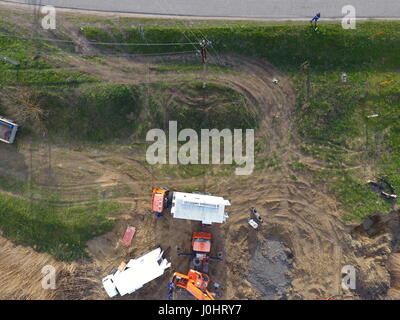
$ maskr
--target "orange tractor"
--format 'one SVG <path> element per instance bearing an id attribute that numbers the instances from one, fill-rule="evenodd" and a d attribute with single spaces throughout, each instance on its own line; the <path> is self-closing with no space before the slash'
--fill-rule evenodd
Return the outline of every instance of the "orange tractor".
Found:
<path id="1" fill-rule="evenodd" d="M 209 261 L 222 261 L 221 252 L 218 257 L 210 257 L 212 235 L 210 233 L 198 232 L 194 232 L 192 238 L 192 253 L 179 253 L 178 256 L 189 256 L 192 258 L 190 264 L 190 268 L 203 273 L 208 273 L 208 265 Z"/>
<path id="2" fill-rule="evenodd" d="M 190 269 L 187 275 L 179 273 L 175 273 L 171 282 L 174 287 L 179 287 L 183 288 L 199 300 L 215 300 L 214 296 L 207 290 L 210 279 L 208 275 L 208 264 L 210 260 L 219 261 L 223 260 L 220 253 L 218 258 L 210 257 L 212 236 L 210 233 L 198 232 L 194 232 L 192 238 L 192 253 L 179 253 L 178 256 L 189 256 L 192 258 L 190 264 Z"/>
<path id="3" fill-rule="evenodd" d="M 190 269 L 187 275 L 175 272 L 173 276 L 172 282 L 174 286 L 182 288 L 186 290 L 191 294 L 198 300 L 215 300 L 213 296 L 207 289 L 208 284 L 210 280 L 208 275 L 192 269 Z"/>

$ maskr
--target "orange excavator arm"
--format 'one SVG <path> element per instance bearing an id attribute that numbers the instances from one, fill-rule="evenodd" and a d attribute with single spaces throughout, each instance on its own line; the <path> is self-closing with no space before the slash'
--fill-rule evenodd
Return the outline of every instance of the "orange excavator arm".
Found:
<path id="1" fill-rule="evenodd" d="M 175 272 L 172 281 L 176 286 L 183 288 L 193 295 L 196 299 L 201 300 L 215 300 L 212 294 L 206 288 L 208 284 L 209 280 L 208 275 L 198 272 L 194 270 L 189 270 L 188 275 Z"/>
<path id="2" fill-rule="evenodd" d="M 189 282 L 186 287 L 186 290 L 193 295 L 196 299 L 201 300 L 215 300 L 215 299 L 211 293 L 206 289 L 201 289 L 196 287 L 193 283 Z"/>

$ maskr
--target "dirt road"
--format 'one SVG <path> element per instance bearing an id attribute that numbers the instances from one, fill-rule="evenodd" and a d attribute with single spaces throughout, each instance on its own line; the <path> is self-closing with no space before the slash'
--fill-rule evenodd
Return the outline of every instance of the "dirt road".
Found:
<path id="1" fill-rule="evenodd" d="M 200 3 L 193 0 L 171 0 L 167 1 L 163 0 L 145 1 L 147 0 L 137 0 L 133 2 L 128 0 L 121 0 L 116 3 L 111 3 L 105 0 L 48 0 L 40 2 L 44 5 L 53 5 L 57 7 L 78 9 L 85 10 L 93 10 L 104 11 L 110 14 L 115 12 L 130 13 L 134 13 L 146 15 L 169 15 L 173 16 L 200 17 L 240 18 L 257 19 L 308 19 L 313 14 L 317 12 L 323 12 L 324 17 L 329 18 L 342 18 L 342 7 L 349 3 L 342 0 L 332 0 L 328 2 L 320 0 L 306 1 L 308 0 L 273 0 L 267 1 L 256 0 L 249 2 L 245 2 L 238 0 L 223 0 L 219 1 L 205 0 Z M 398 2 L 394 0 L 381 0 L 379 4 L 373 1 L 358 0 L 354 0 L 351 4 L 357 9 L 357 13 L 360 18 L 376 18 L 399 17 L 400 8 Z M 38 3 L 37 1 L 15 0 L 9 0 L 6 2 L 23 3 Z"/>

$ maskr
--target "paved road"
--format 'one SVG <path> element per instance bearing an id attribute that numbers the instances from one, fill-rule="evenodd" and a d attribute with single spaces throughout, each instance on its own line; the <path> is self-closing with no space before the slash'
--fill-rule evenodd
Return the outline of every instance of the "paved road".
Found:
<path id="1" fill-rule="evenodd" d="M 27 3 L 40 2 L 44 5 L 47 4 L 59 7 L 90 10 L 123 12 L 148 14 L 177 15 L 212 17 L 266 18 L 275 19 L 284 18 L 299 19 L 309 18 L 318 11 L 322 13 L 322 17 L 329 18 L 337 18 L 342 17 L 342 6 L 350 4 L 356 8 L 356 15 L 361 18 L 400 18 L 400 0 L 10 0 L 6 2 Z"/>

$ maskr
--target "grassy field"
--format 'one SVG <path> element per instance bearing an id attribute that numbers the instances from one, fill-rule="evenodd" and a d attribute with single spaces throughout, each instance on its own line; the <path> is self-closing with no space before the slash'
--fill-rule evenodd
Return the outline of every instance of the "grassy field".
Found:
<path id="1" fill-rule="evenodd" d="M 324 24 L 317 33 L 306 24 L 264 26 L 248 25 L 238 22 L 228 27 L 219 26 L 196 28 L 185 27 L 149 26 L 145 28 L 145 40 L 151 42 L 197 42 L 205 37 L 212 42 L 213 48 L 210 53 L 234 52 L 249 56 L 255 56 L 266 59 L 285 71 L 296 71 L 304 61 L 309 61 L 314 71 L 345 70 L 349 71 L 374 70 L 383 70 L 397 67 L 398 56 L 395 49 L 399 47 L 398 38 L 398 22 L 367 22 L 359 23 L 357 30 L 343 30 L 339 24 Z M 82 33 L 92 41 L 133 43 L 144 41 L 137 27 L 125 28 L 123 33 L 120 28 L 114 27 L 104 29 L 88 25 L 83 28 Z M 124 52 L 139 53 L 165 52 L 165 48 L 158 46 L 144 47 L 135 47 L 121 48 Z M 193 44 L 183 46 L 179 45 L 172 48 L 171 51 L 193 50 Z"/>
<path id="2" fill-rule="evenodd" d="M 289 75 L 298 92 L 296 111 L 299 144 L 303 153 L 323 162 L 325 168 L 311 172 L 316 181 L 327 183 L 343 205 L 345 221 L 357 221 L 372 213 L 389 211 L 392 205 L 365 186 L 365 172 L 368 168 L 376 177 L 383 176 L 400 191 L 400 85 L 399 60 L 400 44 L 400 22 L 360 22 L 355 30 L 343 30 L 339 24 L 321 24 L 319 32 L 313 31 L 307 24 L 240 22 L 197 22 L 191 25 L 171 20 L 131 19 L 108 20 L 104 18 L 88 18 L 85 22 L 70 16 L 69 21 L 82 27 L 81 33 L 92 41 L 135 43 L 154 42 L 197 42 L 204 38 L 212 41 L 211 54 L 235 53 L 267 60 Z M 150 83 L 152 95 L 148 101 L 142 96 L 145 89 L 142 85 L 122 85 L 104 81 L 59 65 L 66 53 L 72 52 L 72 47 L 41 41 L 30 41 L 0 36 L 0 53 L 21 62 L 20 69 L 0 61 L 0 85 L 4 92 L 24 89 L 35 95 L 46 115 L 42 120 L 47 130 L 52 136 L 78 142 L 108 142 L 135 134 L 140 137 L 149 127 L 164 126 L 162 99 L 168 92 L 169 83 Z M 100 203 L 96 206 L 61 210 L 25 201 L 6 195 L 0 195 L 0 227 L 6 235 L 17 242 L 30 245 L 41 251 L 49 252 L 61 259 L 72 260 L 85 256 L 84 245 L 87 240 L 110 229 L 112 224 L 107 220 L 107 212 L 119 211 L 116 204 Z M 210 97 L 219 103 L 207 113 L 179 102 L 168 107 L 169 116 L 190 127 L 257 127 L 258 119 L 243 107 L 243 97 L 232 90 L 217 83 L 212 83 L 208 86 Z M 164 46 L 140 46 L 124 47 L 98 46 L 98 50 L 105 53 L 158 53 L 167 50 Z M 159 64 L 155 71 L 162 73 L 174 70 L 186 72 L 201 71 L 200 63 L 174 63 Z M 22 35 L 28 31 L 12 23 L 12 17 L 6 15 L 0 24 L 1 31 Z M 275 170 L 280 167 L 279 156 L 275 154 L 256 161 L 258 170 L 267 167 Z M 200 82 L 187 81 L 181 88 L 181 97 L 188 94 L 201 97 Z M 168 46 L 168 51 L 198 50 L 196 45 Z M 312 170 L 297 160 L 291 165 L 297 172 L 306 173 Z M 0 99 L 1 114 L 13 115 L 6 99 Z M 178 175 L 202 175 L 204 170 L 199 167 L 193 167 Z M 210 72 L 231 72 L 222 67 L 210 66 Z M 52 36 L 67 40 L 69 35 L 57 31 Z M 348 75 L 348 83 L 342 84 L 340 74 L 345 71 Z M 32 134 L 28 124 L 22 131 L 22 136 Z M 146 115 L 127 119 L 126 114 L 142 114 Z M 89 58 L 101 64 L 106 58 Z M 139 31 L 138 26 L 144 26 L 144 37 Z M 367 118 L 374 113 L 378 114 L 378 118 Z"/>
<path id="3" fill-rule="evenodd" d="M 28 245 L 40 252 L 48 252 L 58 259 L 66 261 L 71 261 L 83 258 L 88 258 L 86 250 L 86 242 L 92 238 L 100 235 L 112 229 L 113 223 L 107 218 L 113 213 L 117 213 L 122 208 L 119 204 L 108 202 L 100 202 L 95 205 L 83 207 L 74 207 L 63 209 L 59 209 L 43 204 L 38 204 L 21 198 L 8 195 L 0 194 L 0 225 L 4 236 L 18 244 Z"/>

